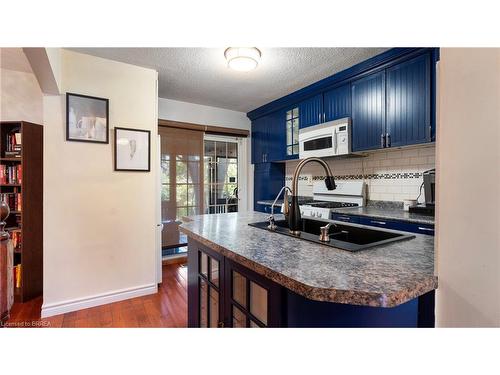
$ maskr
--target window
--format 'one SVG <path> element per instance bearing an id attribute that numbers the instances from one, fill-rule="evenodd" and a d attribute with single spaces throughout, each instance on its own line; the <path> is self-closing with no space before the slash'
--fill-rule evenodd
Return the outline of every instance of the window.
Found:
<path id="1" fill-rule="evenodd" d="M 295 155 L 299 153 L 299 144 L 298 140 L 299 130 L 299 108 L 297 107 L 286 112 L 286 132 L 287 154 L 288 156 Z"/>

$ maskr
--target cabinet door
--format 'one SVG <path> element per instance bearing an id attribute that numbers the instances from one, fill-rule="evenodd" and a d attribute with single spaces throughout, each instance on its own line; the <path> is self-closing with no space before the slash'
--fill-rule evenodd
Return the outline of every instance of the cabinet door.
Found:
<path id="1" fill-rule="evenodd" d="M 323 102 L 325 117 L 325 122 L 351 116 L 351 88 L 349 83 L 344 85 L 325 92 L 323 95 Z"/>
<path id="2" fill-rule="evenodd" d="M 253 328 L 268 327 L 279 327 L 281 320 L 281 288 L 280 286 L 248 269 L 237 263 L 225 258 L 225 311 L 227 326 L 238 328 L 242 328 L 249 327 Z"/>
<path id="3" fill-rule="evenodd" d="M 213 328 L 224 326 L 224 294 L 223 290 L 224 264 L 224 258 L 219 254 L 203 246 L 197 242 L 189 239 L 188 246 L 188 323 L 189 327 Z"/>
<path id="4" fill-rule="evenodd" d="M 285 115 L 284 111 L 277 111 L 267 116 L 267 124 L 266 128 L 267 134 L 266 138 L 267 146 L 267 151 L 266 162 L 280 161 L 286 159 L 286 143 L 285 138 L 286 134 L 285 123 Z"/>
<path id="5" fill-rule="evenodd" d="M 385 72 L 381 71 L 352 82 L 351 90 L 352 94 L 352 151 L 370 150 L 384 147 L 383 138 L 385 135 Z"/>
<path id="6" fill-rule="evenodd" d="M 321 123 L 323 122 L 323 94 L 319 94 L 314 96 L 299 103 L 300 128 L 303 128 Z"/>
<path id="7" fill-rule="evenodd" d="M 266 129 L 265 124 L 265 118 L 259 118 L 252 122 L 251 130 L 251 134 L 252 140 L 251 138 L 252 156 L 252 164 L 264 162 L 265 136 Z"/>
<path id="8" fill-rule="evenodd" d="M 429 54 L 425 54 L 387 69 L 386 73 L 387 79 L 387 146 L 401 146 L 429 142 L 431 137 L 430 116 L 430 58 Z"/>
<path id="9" fill-rule="evenodd" d="M 299 157 L 299 139 L 300 117 L 299 106 L 294 106 L 284 111 L 285 131 L 285 160 L 295 159 Z"/>
<path id="10" fill-rule="evenodd" d="M 264 206 L 257 204 L 257 201 L 262 200 L 270 200 L 275 198 L 284 184 L 285 168 L 285 163 L 261 163 L 259 164 L 255 164 L 254 169 L 254 210 L 264 212 Z"/>

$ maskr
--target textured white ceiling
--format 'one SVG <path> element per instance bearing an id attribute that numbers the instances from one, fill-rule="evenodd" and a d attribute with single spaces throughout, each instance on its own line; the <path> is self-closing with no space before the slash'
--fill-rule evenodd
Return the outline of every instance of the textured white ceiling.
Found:
<path id="1" fill-rule="evenodd" d="M 261 48 L 262 58 L 257 70 L 249 72 L 237 72 L 227 68 L 223 53 L 225 48 L 75 48 L 71 50 L 118 61 L 155 69 L 159 74 L 159 97 L 247 112 L 358 63 L 388 49 L 385 48 Z"/>

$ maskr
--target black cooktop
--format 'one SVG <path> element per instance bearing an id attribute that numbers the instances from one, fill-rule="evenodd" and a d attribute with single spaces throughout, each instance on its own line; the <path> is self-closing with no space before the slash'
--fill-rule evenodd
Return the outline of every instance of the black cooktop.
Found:
<path id="1" fill-rule="evenodd" d="M 342 202 L 335 202 L 320 201 L 316 202 L 313 202 L 306 204 L 314 207 L 325 208 L 334 208 L 351 207 L 355 207 L 360 206 L 356 203 Z"/>

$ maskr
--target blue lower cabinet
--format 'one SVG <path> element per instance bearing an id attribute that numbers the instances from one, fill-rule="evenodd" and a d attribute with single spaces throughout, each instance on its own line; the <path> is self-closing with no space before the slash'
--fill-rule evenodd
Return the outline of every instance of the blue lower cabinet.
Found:
<path id="1" fill-rule="evenodd" d="M 282 287 L 274 282 L 223 256 L 217 252 L 190 238 L 188 244 L 188 324 L 189 328 L 232 327 L 242 328 L 247 327 L 279 327 L 284 326 L 282 319 Z"/>
<path id="2" fill-rule="evenodd" d="M 332 215 L 332 219 L 334 220 L 346 222 L 355 223 L 359 223 L 359 217 L 350 215 L 346 215 L 333 213 Z"/>
<path id="3" fill-rule="evenodd" d="M 285 172 L 285 163 L 260 163 L 254 165 L 254 211 L 266 212 L 266 206 L 258 204 L 257 202 L 263 200 L 271 200 L 275 198 L 284 184 Z"/>
<path id="4" fill-rule="evenodd" d="M 374 307 L 315 301 L 303 297 L 289 290 L 286 290 L 286 317 L 287 327 L 300 328 L 433 328 L 435 324 L 434 307 L 435 303 L 434 290 L 419 297 L 394 307 Z"/>
<path id="5" fill-rule="evenodd" d="M 265 277 L 223 256 L 219 253 L 190 238 L 188 242 L 188 327 L 361 327 L 434 327 L 434 290 L 396 307 L 374 307 L 315 301 L 305 298 Z"/>
<path id="6" fill-rule="evenodd" d="M 260 204 L 256 204 L 256 206 L 254 210 L 260 212 L 267 213 L 271 213 L 271 206 L 269 205 Z M 280 210 L 276 208 L 274 212 L 276 213 L 280 212 Z"/>
<path id="7" fill-rule="evenodd" d="M 388 220 L 376 218 L 368 217 L 357 217 L 357 223 L 365 225 L 395 230 L 421 234 L 430 235 L 434 236 L 434 225 L 426 224 L 422 224 L 400 221 Z"/>

